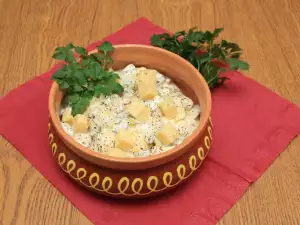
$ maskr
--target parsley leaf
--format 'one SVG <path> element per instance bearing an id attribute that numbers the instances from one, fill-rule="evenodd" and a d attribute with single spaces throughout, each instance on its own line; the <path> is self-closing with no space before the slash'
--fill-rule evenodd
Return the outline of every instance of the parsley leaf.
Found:
<path id="1" fill-rule="evenodd" d="M 103 57 L 104 56 L 102 56 L 98 53 L 94 53 L 90 55 L 93 57 L 94 57 L 94 59 L 101 63 L 102 63 Z"/>
<path id="2" fill-rule="evenodd" d="M 242 53 L 242 50 L 238 44 L 224 40 L 219 43 L 216 40 L 224 29 L 225 28 L 217 28 L 212 31 L 203 31 L 196 28 L 192 28 L 187 31 L 179 31 L 171 35 L 167 33 L 157 34 L 153 34 L 150 39 L 152 45 L 158 47 L 165 49 L 179 55 L 190 62 L 203 76 L 211 89 L 223 84 L 228 78 L 224 77 L 220 77 L 220 73 L 229 70 L 221 66 L 221 64 L 229 64 L 229 68 L 233 70 L 239 70 L 237 69 L 248 70 L 250 65 L 246 62 L 239 59 Z M 216 61 L 221 63 L 220 64 L 216 63 Z"/>
<path id="3" fill-rule="evenodd" d="M 84 71 L 82 70 L 75 70 L 73 75 L 76 79 L 78 84 L 81 85 L 83 85 L 87 83 L 87 80 L 85 76 L 84 75 Z"/>
<path id="4" fill-rule="evenodd" d="M 75 47 L 75 52 L 83 56 L 87 56 L 88 52 L 85 48 L 81 47 Z"/>
<path id="5" fill-rule="evenodd" d="M 117 73 L 106 71 L 106 68 L 109 63 L 113 63 L 113 60 L 109 54 L 115 50 L 110 42 L 105 42 L 96 47 L 100 52 L 89 55 L 87 50 L 81 46 L 76 46 L 71 43 L 63 47 L 57 47 L 52 57 L 56 59 L 65 61 L 61 68 L 54 72 L 51 78 L 53 80 L 59 85 L 60 89 L 65 90 L 65 96 L 64 100 L 71 106 L 73 115 L 84 113 L 91 100 L 94 96 L 99 97 L 101 95 L 120 94 L 125 90 L 116 80 L 120 78 Z M 75 52 L 79 54 L 79 58 L 75 58 L 74 54 Z"/>
<path id="6" fill-rule="evenodd" d="M 65 71 L 61 70 L 58 70 L 53 74 L 52 79 L 61 79 L 65 77 L 66 75 Z"/>
<path id="7" fill-rule="evenodd" d="M 73 104 L 75 104 L 79 101 L 80 97 L 78 93 L 71 93 L 73 94 L 69 94 L 67 100 L 68 98 L 68 102 L 72 105 Z"/>
<path id="8" fill-rule="evenodd" d="M 164 41 L 164 39 L 163 41 L 159 35 L 152 35 L 151 39 L 150 39 L 152 43 L 155 43 L 155 46 L 159 47 L 163 47 Z"/>
<path id="9" fill-rule="evenodd" d="M 239 60 L 235 58 L 231 58 L 229 61 L 230 65 L 230 69 L 235 70 L 241 69 L 242 70 L 248 70 L 249 68 L 249 64 L 247 62 Z"/>
<path id="10" fill-rule="evenodd" d="M 57 84 L 58 83 L 60 88 L 62 89 L 66 89 L 70 86 L 69 85 L 66 81 L 62 80 L 57 80 Z"/>
<path id="11" fill-rule="evenodd" d="M 104 42 L 99 46 L 96 48 L 100 51 L 107 52 L 113 52 L 114 50 L 113 46 L 111 45 L 113 44 L 107 41 L 105 42 Z"/>
<path id="12" fill-rule="evenodd" d="M 80 98 L 75 104 L 71 105 L 72 107 L 72 115 L 74 116 L 78 114 L 83 114 L 87 108 L 90 102 L 90 99 L 88 98 Z"/>

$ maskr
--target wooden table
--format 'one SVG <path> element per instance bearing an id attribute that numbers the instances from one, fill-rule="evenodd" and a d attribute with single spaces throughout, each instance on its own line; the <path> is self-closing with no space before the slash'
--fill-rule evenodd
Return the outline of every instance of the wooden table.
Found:
<path id="1" fill-rule="evenodd" d="M 195 26 L 207 29 L 224 26 L 223 36 L 240 44 L 244 50 L 244 57 L 251 65 L 251 71 L 246 74 L 277 93 L 300 106 L 300 0 L 158 0 L 42 0 L 0 0 L 0 95 L 3 96 L 20 84 L 47 70 L 55 63 L 51 56 L 56 46 L 65 44 L 71 41 L 76 44 L 85 46 L 108 35 L 141 16 L 145 16 L 155 23 L 173 31 L 189 28 Z M 31 225 L 90 224 L 92 223 L 84 216 L 58 191 L 17 151 L 2 138 L 0 144 L 0 225 L 21 224 Z M 242 198 L 223 218 L 219 224 L 238 225 L 242 224 L 257 225 L 280 224 L 296 225 L 300 224 L 300 138 L 296 138 L 271 166 L 258 181 L 253 184 Z"/>

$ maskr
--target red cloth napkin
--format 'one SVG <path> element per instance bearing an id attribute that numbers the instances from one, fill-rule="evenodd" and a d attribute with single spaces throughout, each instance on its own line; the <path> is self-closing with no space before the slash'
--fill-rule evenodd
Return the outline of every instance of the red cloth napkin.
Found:
<path id="1" fill-rule="evenodd" d="M 168 194 L 154 199 L 135 201 L 114 200 L 94 195 L 76 185 L 68 179 L 55 163 L 48 145 L 47 129 L 48 117 L 48 110 L 47 106 L 48 94 L 51 83 L 49 79 L 56 66 L 50 71 L 41 75 L 10 92 L 7 96 L 0 100 L 0 133 L 12 144 L 60 191 L 83 213 L 95 224 L 129 225 L 191 225 L 216 224 L 220 219 L 244 193 L 251 182 L 256 180 L 288 144 L 300 131 L 300 109 L 257 83 L 243 76 L 237 72 L 227 72 L 230 79 L 225 85 L 213 91 L 212 119 L 214 124 L 213 145 L 208 157 L 195 175 L 185 184 Z M 149 38 L 154 33 L 166 32 L 165 30 L 142 18 L 127 26 L 105 39 L 115 44 L 130 43 L 149 44 Z M 93 49 L 99 42 L 89 45 L 89 49 Z"/>

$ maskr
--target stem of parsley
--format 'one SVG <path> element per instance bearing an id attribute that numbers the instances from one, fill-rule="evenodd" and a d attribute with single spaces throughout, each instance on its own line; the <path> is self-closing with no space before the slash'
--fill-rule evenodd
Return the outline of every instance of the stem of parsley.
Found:
<path id="1" fill-rule="evenodd" d="M 249 70 L 249 65 L 247 62 L 240 60 L 242 49 L 237 44 L 223 40 L 220 43 L 215 41 L 216 39 L 223 30 L 223 28 L 216 28 L 213 32 L 198 30 L 195 28 L 191 28 L 188 32 L 184 31 L 179 31 L 170 36 L 168 33 L 156 34 L 152 35 L 151 40 L 151 45 L 165 49 L 179 55 L 190 62 L 203 76 L 207 82 L 208 86 L 212 89 L 224 83 L 224 82 L 230 78 L 224 77 L 220 77 L 220 73 L 229 70 L 240 70 L 238 69 Z M 229 66 L 229 69 L 219 65 L 216 61 Z"/>
<path id="2" fill-rule="evenodd" d="M 116 73 L 107 71 L 108 64 L 114 62 L 110 56 L 110 54 L 115 50 L 110 42 L 105 42 L 98 46 L 97 45 L 98 53 L 89 54 L 85 48 L 79 46 L 75 46 L 71 43 L 63 47 L 56 48 L 52 57 L 56 59 L 64 61 L 62 68 L 58 69 L 53 75 L 51 79 L 57 82 L 61 90 L 65 91 L 65 99 L 71 107 L 73 116 L 84 113 L 93 97 L 99 97 L 100 95 L 121 94 L 124 90 L 122 86 L 117 81 L 120 77 Z M 78 57 L 74 56 L 75 51 L 80 56 Z"/>

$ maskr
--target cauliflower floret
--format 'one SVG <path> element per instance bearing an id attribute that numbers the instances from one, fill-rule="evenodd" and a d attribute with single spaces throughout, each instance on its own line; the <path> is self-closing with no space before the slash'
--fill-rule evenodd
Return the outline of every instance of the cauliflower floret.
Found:
<path id="1" fill-rule="evenodd" d="M 182 137 L 178 137 L 176 141 L 175 140 L 174 144 L 177 145 L 181 144 L 184 140 L 186 138 Z"/>
<path id="2" fill-rule="evenodd" d="M 113 127 L 115 123 L 115 118 L 113 113 L 109 111 L 103 111 L 105 112 L 100 112 L 93 120 L 96 124 L 98 127 L 109 128 Z"/>
<path id="3" fill-rule="evenodd" d="M 190 136 L 195 130 L 198 126 L 199 124 L 199 120 L 197 120 L 191 119 L 187 117 L 185 120 L 186 124 L 185 125 L 188 131 L 188 136 Z"/>
<path id="4" fill-rule="evenodd" d="M 157 109 L 151 111 L 151 116 L 156 118 L 161 117 L 162 117 L 162 113 L 160 109 L 159 108 L 155 108 Z"/>
<path id="5" fill-rule="evenodd" d="M 164 83 L 165 79 L 164 75 L 163 75 L 158 72 L 156 74 L 156 81 L 157 85 L 160 85 Z"/>
<path id="6" fill-rule="evenodd" d="M 130 98 L 139 97 L 139 95 L 136 90 L 134 90 L 130 88 L 124 88 L 124 90 L 123 97 Z"/>
<path id="7" fill-rule="evenodd" d="M 153 100 L 147 100 L 149 101 L 145 101 L 144 104 L 152 111 L 156 109 L 157 107 L 158 109 L 158 104 Z"/>
<path id="8" fill-rule="evenodd" d="M 167 77 L 165 80 L 165 84 L 167 84 L 171 83 L 171 79 Z"/>
<path id="9" fill-rule="evenodd" d="M 107 96 L 105 102 L 107 108 L 114 112 L 117 112 L 118 113 L 124 110 L 124 107 L 122 97 L 118 96 L 120 95 L 114 94 L 113 95 Z"/>
<path id="10" fill-rule="evenodd" d="M 130 64 L 126 66 L 123 70 L 123 71 L 128 72 L 135 72 L 136 71 L 136 67 L 132 64 Z"/>
<path id="11" fill-rule="evenodd" d="M 90 146 L 93 150 L 99 152 L 103 153 L 109 151 L 107 150 L 114 147 L 115 139 L 115 134 L 111 131 L 107 129 L 105 129 L 93 137 L 93 140 Z"/>
<path id="12" fill-rule="evenodd" d="M 120 77 L 121 78 L 120 83 L 124 88 L 128 88 L 132 89 L 134 87 L 136 80 L 136 72 L 128 72 L 126 73 L 122 73 Z"/>
<path id="13" fill-rule="evenodd" d="M 150 156 L 151 152 L 150 154 L 150 150 L 141 150 L 143 151 L 135 152 L 133 153 L 135 157 L 145 157 Z"/>
<path id="14" fill-rule="evenodd" d="M 191 109 L 193 106 L 194 105 L 193 101 L 189 98 L 185 96 L 184 97 L 182 101 L 182 106 L 186 109 Z"/>
<path id="15" fill-rule="evenodd" d="M 91 103 L 90 105 L 87 109 L 84 114 L 86 116 L 90 119 L 92 119 L 96 118 L 99 114 L 103 113 L 106 109 L 104 104 L 101 103 L 103 102 L 98 101 L 94 101 L 92 105 Z"/>
<path id="16" fill-rule="evenodd" d="M 167 151 L 175 147 L 176 146 L 164 146 L 161 148 L 163 152 Z"/>
<path id="17" fill-rule="evenodd" d="M 123 97 L 123 104 L 126 105 L 130 104 L 131 103 L 133 98 L 132 97 L 124 96 Z"/>
<path id="18" fill-rule="evenodd" d="M 183 107 L 187 110 L 190 110 L 193 106 L 194 105 L 193 101 L 189 98 L 185 96 L 180 92 L 180 94 L 176 94 L 179 92 L 172 92 L 172 98 L 175 105 L 179 107 Z"/>
<path id="19" fill-rule="evenodd" d="M 74 132 L 71 125 L 67 123 L 62 122 L 61 124 L 63 129 L 68 135 L 73 136 L 74 134 Z"/>
<path id="20" fill-rule="evenodd" d="M 151 112 L 151 116 L 154 117 L 161 117 L 162 115 L 161 110 L 159 108 L 159 103 L 163 101 L 163 99 L 159 96 L 157 96 L 152 100 L 145 101 L 145 105 L 149 108 Z"/>
<path id="21" fill-rule="evenodd" d="M 77 133 L 74 135 L 74 139 L 81 144 L 86 147 L 90 147 L 91 141 L 91 135 L 88 133 Z"/>
<path id="22" fill-rule="evenodd" d="M 121 130 L 124 130 L 128 128 L 129 122 L 127 121 L 123 121 L 117 124 L 113 127 L 112 131 L 116 133 Z"/>
<path id="23" fill-rule="evenodd" d="M 169 88 L 163 87 L 159 87 L 158 90 L 159 95 L 162 97 L 167 97 L 171 94 L 171 90 Z"/>
<path id="24" fill-rule="evenodd" d="M 182 102 L 183 98 L 178 96 L 176 96 L 172 98 L 175 105 L 179 107 L 182 107 Z"/>
<path id="25" fill-rule="evenodd" d="M 144 139 L 146 143 L 150 144 L 154 142 L 155 132 L 154 134 L 155 130 L 151 124 L 147 124 L 147 123 L 145 124 L 139 124 L 136 126 L 138 130 L 139 134 L 141 134 L 143 139 Z"/>
<path id="26" fill-rule="evenodd" d="M 163 151 L 161 146 L 155 146 L 150 149 L 150 150 L 153 155 L 162 153 Z"/>
<path id="27" fill-rule="evenodd" d="M 175 125 L 176 129 L 180 136 L 181 136 L 185 137 L 189 135 L 189 130 L 187 124 L 188 123 L 184 120 L 180 121 Z"/>
<path id="28" fill-rule="evenodd" d="M 93 136 L 99 132 L 101 130 L 96 123 L 92 120 L 91 119 L 90 131 L 90 135 Z"/>
<path id="29" fill-rule="evenodd" d="M 142 134 L 141 135 L 137 129 L 136 128 L 134 133 L 133 131 L 133 135 L 134 135 L 136 139 L 135 144 L 135 146 L 131 149 L 130 150 L 135 156 L 139 156 L 144 155 L 145 152 L 148 151 L 149 151 L 149 147 L 147 143 L 145 142 L 144 137 Z"/>
<path id="30" fill-rule="evenodd" d="M 192 119 L 196 119 L 199 115 L 201 111 L 201 110 L 199 105 L 195 105 L 187 112 L 187 116 L 191 118 Z"/>
<path id="31" fill-rule="evenodd" d="M 136 77 L 137 71 L 135 66 L 131 64 L 130 64 L 122 70 L 119 74 L 120 78 L 120 83 L 125 89 L 133 89 L 135 85 L 136 81 Z"/>
<path id="32" fill-rule="evenodd" d="M 157 104 L 157 105 L 164 100 L 163 99 L 163 98 L 159 96 L 156 96 L 153 100 L 153 102 Z"/>
<path id="33" fill-rule="evenodd" d="M 148 125 L 149 124 L 153 127 L 154 131 L 155 134 L 161 127 L 162 126 L 161 117 L 152 117 L 150 121 L 149 119 Z"/>

